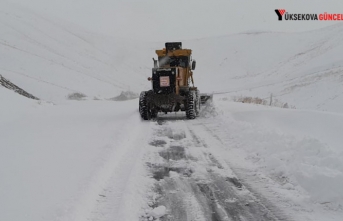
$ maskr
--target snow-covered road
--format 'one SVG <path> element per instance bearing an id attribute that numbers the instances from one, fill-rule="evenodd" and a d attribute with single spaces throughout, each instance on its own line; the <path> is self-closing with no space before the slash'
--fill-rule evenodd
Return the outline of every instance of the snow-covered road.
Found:
<path id="1" fill-rule="evenodd" d="M 160 220 L 290 220 L 281 210 L 264 197 L 256 193 L 252 187 L 243 183 L 240 177 L 238 177 L 227 162 L 220 138 L 215 136 L 209 131 L 204 119 L 196 121 L 178 120 L 174 117 L 172 119 L 160 117 L 155 128 L 155 137 L 150 143 L 155 151 L 151 151 L 150 156 L 146 161 L 149 168 L 156 180 L 151 206 L 156 207 L 162 205 L 167 208 L 167 215 Z"/>
<path id="2" fill-rule="evenodd" d="M 137 202 L 142 194 L 137 194 L 140 190 L 139 185 L 146 175 L 139 162 L 142 157 L 143 144 L 147 143 L 149 130 L 139 123 L 140 119 L 136 109 L 136 101 L 118 103 L 111 101 L 96 101 L 68 102 L 58 105 L 53 105 L 48 103 L 32 102 L 9 91 L 1 88 L 2 96 L 13 98 L 6 108 L 2 108 L 0 131 L 1 148 L 0 173 L 0 203 L 1 207 L 0 220 L 86 220 L 93 216 L 101 218 L 99 214 L 107 208 L 98 209 L 98 202 L 112 198 L 102 196 L 107 195 L 106 191 L 111 191 L 113 199 L 109 204 L 113 213 L 104 212 L 105 216 L 124 213 L 128 220 L 134 220 L 137 214 L 130 215 L 132 210 L 137 212 L 141 207 L 135 209 L 131 201 Z M 130 206 L 130 212 L 124 210 L 126 204 Z"/>
<path id="3" fill-rule="evenodd" d="M 233 103 L 222 97 L 217 97 L 213 106 L 206 107 L 197 120 L 186 120 L 183 113 L 162 115 L 152 121 L 142 121 L 137 110 L 137 100 L 117 102 L 100 100 L 68 101 L 55 105 L 44 102 L 28 100 L 2 88 L 1 95 L 12 100 L 2 110 L 0 132 L 1 147 L 0 174 L 0 220 L 96 220 L 100 221 L 117 220 L 144 220 L 164 214 L 159 220 L 340 220 L 343 216 L 341 208 L 343 194 L 340 187 L 342 183 L 341 138 L 334 132 L 342 126 L 343 115 L 321 112 L 290 110 L 247 104 Z M 332 132 L 323 137 L 318 135 L 318 126 Z M 162 209 L 157 216 L 155 209 Z"/>
<path id="4" fill-rule="evenodd" d="M 340 191 L 340 186 L 342 182 L 342 174 L 340 170 L 342 152 L 339 143 L 342 142 L 335 132 L 342 124 L 343 116 L 338 114 L 308 111 L 287 110 L 261 106 L 235 103 L 219 98 L 214 106 L 208 108 L 203 112 L 201 117 L 193 121 L 185 120 L 182 115 L 161 115 L 153 126 L 150 156 L 146 161 L 149 168 L 156 182 L 154 188 L 157 195 L 153 195 L 151 206 L 163 205 L 167 207 L 167 215 L 160 220 L 340 220 L 342 216 L 341 209 L 342 195 Z M 319 128 L 333 132 L 326 136 L 319 136 L 318 132 Z M 336 118 L 334 123 L 331 118 Z"/>

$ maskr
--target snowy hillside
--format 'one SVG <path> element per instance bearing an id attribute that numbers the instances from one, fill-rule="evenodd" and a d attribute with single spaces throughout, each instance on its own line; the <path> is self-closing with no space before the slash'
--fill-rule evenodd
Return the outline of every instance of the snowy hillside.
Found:
<path id="1" fill-rule="evenodd" d="M 151 56 L 147 56 L 152 49 L 142 47 L 138 43 L 123 39 L 112 39 L 109 43 L 108 38 L 90 33 L 74 25 L 64 23 L 22 8 L 13 6 L 5 2 L 2 6 L 0 28 L 1 32 L 0 43 L 0 74 L 30 93 L 42 99 L 53 101 L 64 99 L 69 93 L 80 92 L 90 97 L 107 98 L 117 95 L 123 90 L 127 90 L 141 84 L 145 72 L 150 74 Z M 97 44 L 106 43 L 106 48 L 98 47 Z M 140 56 L 142 53 L 146 57 Z"/>
<path id="2" fill-rule="evenodd" d="M 124 90 L 131 90 L 138 92 L 149 88 L 149 83 L 143 80 L 150 75 L 150 69 L 152 65 L 151 57 L 155 57 L 154 49 L 163 48 L 164 42 L 147 43 L 119 38 L 108 37 L 86 31 L 79 27 L 20 8 L 5 4 L 3 8 L 1 28 L 1 59 L 0 74 L 22 87 L 30 93 L 43 99 L 55 101 L 65 99 L 68 94 L 78 92 L 85 94 L 91 98 L 108 98 L 117 95 Z M 342 112 L 343 95 L 342 82 L 342 64 L 341 51 L 343 46 L 342 39 L 343 26 L 339 24 L 314 31 L 299 33 L 282 33 L 250 32 L 226 36 L 184 41 L 184 47 L 192 48 L 194 52 L 193 56 L 198 62 L 196 84 L 205 92 L 231 92 L 232 96 L 237 95 L 258 96 L 265 99 L 272 94 L 276 98 L 300 108 Z M 212 83 L 207 85 L 209 77 Z"/>
<path id="3" fill-rule="evenodd" d="M 300 108 L 343 112 L 343 60 L 342 56 L 343 44 L 343 25 L 340 24 L 314 31 L 299 33 L 265 33 L 253 32 L 187 42 L 185 43 L 192 48 L 201 50 L 195 50 L 195 56 L 198 60 L 198 76 L 197 81 L 201 88 L 217 92 L 231 92 L 231 96 L 238 95 L 257 96 L 268 99 L 271 93 L 278 99 Z M 207 84 L 209 76 L 212 84 Z"/>

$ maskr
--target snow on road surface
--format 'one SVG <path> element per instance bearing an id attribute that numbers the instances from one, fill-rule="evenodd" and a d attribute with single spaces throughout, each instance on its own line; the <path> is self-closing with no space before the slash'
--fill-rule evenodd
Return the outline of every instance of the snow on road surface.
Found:
<path id="1" fill-rule="evenodd" d="M 143 190 L 141 185 L 145 178 L 145 173 L 140 166 L 141 152 L 144 148 L 145 140 L 149 131 L 140 124 L 140 120 L 136 110 L 136 101 L 120 103 L 101 101 L 68 102 L 62 105 L 55 105 L 28 101 L 20 102 L 24 99 L 13 92 L 1 89 L 2 101 L 11 97 L 15 101 L 2 108 L 1 121 L 0 134 L 1 146 L 0 175 L 1 179 L 0 186 L 0 203 L 1 207 L 0 220 L 85 220 L 93 215 L 92 211 L 98 200 L 105 200 L 103 196 L 108 195 L 106 191 L 111 191 L 113 199 L 111 206 L 114 214 L 124 213 L 129 221 L 139 216 L 131 212 L 140 209 L 135 207 L 143 195 L 138 192 Z M 124 209 L 127 205 L 131 208 L 129 212 Z"/>
<path id="2" fill-rule="evenodd" d="M 289 110 L 229 102 L 225 99 L 216 99 L 216 113 L 214 117 L 203 117 L 194 121 L 180 120 L 175 117 L 160 117 L 161 125 L 157 126 L 153 146 L 158 146 L 159 155 L 158 159 L 151 157 L 148 161 L 157 182 L 156 191 L 158 193 L 157 204 L 168 205 L 169 215 L 164 220 L 341 220 L 343 216 L 341 208 L 343 196 L 340 189 L 342 183 L 341 160 L 342 153 L 340 146 L 332 145 L 343 141 L 337 135 L 332 135 L 335 140 L 332 144 L 325 144 L 326 137 L 317 136 L 315 127 L 302 133 L 296 131 L 299 126 L 299 120 L 292 122 L 286 116 L 309 115 L 304 121 L 310 120 L 314 126 L 320 126 L 324 128 L 323 119 L 335 118 L 338 128 L 342 127 L 342 116 L 319 112 Z M 276 125 L 266 127 L 262 122 L 267 121 L 263 116 L 268 116 L 270 122 L 276 122 Z M 160 156 L 167 160 L 161 162 Z M 304 123 L 304 130 L 308 126 Z"/>
<path id="3" fill-rule="evenodd" d="M 67 101 L 58 105 L 26 99 L 1 87 L 1 99 L 12 98 L 1 116 L 0 138 L 1 142 L 0 181 L 0 220 L 150 220 L 341 220 L 343 214 L 341 207 L 343 202 L 342 183 L 342 152 L 339 145 L 342 141 L 336 134 L 321 137 L 316 135 L 318 127 L 328 130 L 342 129 L 342 115 L 300 110 L 289 110 L 245 104 L 233 103 L 219 97 L 215 101 L 214 106 L 204 110 L 201 117 L 195 120 L 186 120 L 183 114 L 162 114 L 154 121 L 142 121 L 137 110 L 137 100 L 125 101 Z M 295 121 L 288 120 L 287 116 L 298 116 L 307 115 Z M 301 121 L 304 120 L 304 131 L 296 131 Z M 331 120 L 326 126 L 322 119 Z M 313 122 L 307 131 L 308 122 Z"/>

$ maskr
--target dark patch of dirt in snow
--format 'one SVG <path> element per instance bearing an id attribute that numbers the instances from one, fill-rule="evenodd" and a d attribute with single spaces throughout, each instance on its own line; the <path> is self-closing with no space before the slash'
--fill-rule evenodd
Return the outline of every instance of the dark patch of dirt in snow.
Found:
<path id="1" fill-rule="evenodd" d="M 168 161 L 171 160 L 177 161 L 178 160 L 185 159 L 186 157 L 185 152 L 185 148 L 181 146 L 172 146 L 166 150 L 160 151 L 159 154 L 161 157 Z"/>
<path id="2" fill-rule="evenodd" d="M 241 182 L 235 177 L 228 177 L 227 176 L 226 181 L 230 182 L 236 187 L 241 190 L 243 186 Z"/>
<path id="3" fill-rule="evenodd" d="M 161 165 L 147 164 L 151 171 L 154 179 L 155 179 L 158 181 L 165 178 L 165 177 L 169 177 L 171 171 L 174 172 L 175 172 L 185 177 L 189 177 L 191 176 L 193 172 L 192 169 L 188 168 L 172 166 L 165 165 Z"/>
<path id="4" fill-rule="evenodd" d="M 214 156 L 210 153 L 209 152 L 208 156 L 210 160 L 216 167 L 220 169 L 224 169 L 224 168 Z"/>
<path id="5" fill-rule="evenodd" d="M 162 140 L 153 140 L 153 141 L 149 143 L 151 145 L 157 147 L 163 147 L 168 143 L 166 141 Z"/>

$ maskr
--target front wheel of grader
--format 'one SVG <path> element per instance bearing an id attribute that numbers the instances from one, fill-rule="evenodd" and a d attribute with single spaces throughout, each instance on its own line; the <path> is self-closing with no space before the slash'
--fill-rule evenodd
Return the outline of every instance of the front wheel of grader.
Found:
<path id="1" fill-rule="evenodd" d="M 198 99 L 197 92 L 193 91 L 189 91 L 187 95 L 186 102 L 186 117 L 189 119 L 195 119 L 197 115 L 198 116 L 200 111 L 199 107 L 199 103 L 200 103 Z"/>

